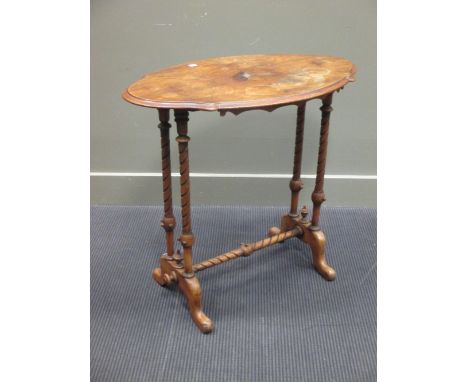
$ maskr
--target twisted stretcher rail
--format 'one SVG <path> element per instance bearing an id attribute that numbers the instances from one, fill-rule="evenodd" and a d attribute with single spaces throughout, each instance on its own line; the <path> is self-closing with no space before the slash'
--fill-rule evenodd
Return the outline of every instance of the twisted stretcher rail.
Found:
<path id="1" fill-rule="evenodd" d="M 243 256 L 248 256 L 255 251 L 268 247 L 293 237 L 302 235 L 303 231 L 301 227 L 297 226 L 291 230 L 279 233 L 250 244 L 241 244 L 240 247 L 220 255 L 197 264 L 193 265 L 193 271 L 196 272 L 206 269 L 237 258 Z"/>

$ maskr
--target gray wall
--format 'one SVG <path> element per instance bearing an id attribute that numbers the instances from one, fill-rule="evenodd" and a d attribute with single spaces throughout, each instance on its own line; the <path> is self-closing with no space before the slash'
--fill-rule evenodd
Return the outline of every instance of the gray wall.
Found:
<path id="1" fill-rule="evenodd" d="M 91 172 L 122 173 L 145 173 L 160 172 L 159 131 L 156 127 L 157 114 L 156 110 L 134 106 L 123 101 L 120 96 L 123 89 L 146 73 L 177 63 L 216 56 L 256 53 L 316 53 L 343 56 L 353 61 L 358 69 L 357 81 L 349 85 L 334 98 L 327 166 L 327 174 L 352 175 L 376 175 L 376 5 L 374 0 L 343 0 L 329 1 L 317 0 L 273 1 L 259 0 L 243 1 L 209 0 L 203 1 L 91 0 Z M 296 109 L 290 106 L 271 112 L 255 111 L 221 117 L 218 113 L 202 112 L 191 113 L 189 124 L 191 171 L 203 173 L 258 173 L 291 174 Z M 193 178 L 192 198 L 194 204 L 243 204 L 288 205 L 289 192 L 287 179 L 271 179 Z M 161 178 L 136 176 L 91 176 L 91 203 L 161 204 Z M 325 186 L 328 205 L 351 206 L 376 206 L 376 179 L 327 179 Z M 303 174 L 314 174 L 319 138 L 319 101 L 310 101 L 307 106 Z M 309 203 L 313 179 L 307 179 L 302 194 L 302 203 Z M 173 172 L 177 171 L 177 157 L 173 155 Z M 172 152 L 176 153 L 176 146 L 172 140 Z"/>

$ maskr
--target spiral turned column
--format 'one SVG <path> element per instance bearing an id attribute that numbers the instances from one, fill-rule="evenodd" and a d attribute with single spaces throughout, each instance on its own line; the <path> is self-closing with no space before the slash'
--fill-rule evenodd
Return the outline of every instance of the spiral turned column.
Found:
<path id="1" fill-rule="evenodd" d="M 182 245 L 183 249 L 184 277 L 193 277 L 192 260 L 192 248 L 194 241 L 194 237 L 192 233 L 191 226 L 190 188 L 189 163 L 189 158 L 188 143 L 191 138 L 187 135 L 188 127 L 189 113 L 185 110 L 175 110 L 174 113 L 177 126 L 178 137 L 175 139 L 178 143 L 179 152 L 180 174 L 181 210 L 182 208 L 182 234 L 179 239 Z"/>
<path id="2" fill-rule="evenodd" d="M 291 195 L 290 216 L 298 216 L 298 210 L 299 193 L 303 187 L 303 183 L 300 177 L 301 177 L 302 156 L 303 146 L 304 118 L 305 120 L 305 103 L 298 105 L 297 111 L 296 128 L 295 147 L 294 156 L 293 175 L 289 185 L 291 191 Z"/>
<path id="3" fill-rule="evenodd" d="M 162 169 L 164 208 L 164 217 L 161 221 L 161 225 L 164 229 L 166 233 L 166 241 L 167 255 L 169 259 L 173 259 L 174 249 L 174 242 L 173 233 L 176 223 L 173 213 L 172 200 L 171 166 L 170 155 L 170 147 L 169 132 L 171 126 L 169 122 L 169 109 L 158 109 L 160 122 L 158 126 L 160 130 L 161 140 Z"/>
<path id="4" fill-rule="evenodd" d="M 327 151 L 330 113 L 334 109 L 331 107 L 333 92 L 322 99 L 322 106 L 320 109 L 322 113 L 321 122 L 320 140 L 315 187 L 312 194 L 313 210 L 311 222 L 313 227 L 317 227 L 319 224 L 321 204 L 326 200 L 325 195 L 323 190 Z"/>

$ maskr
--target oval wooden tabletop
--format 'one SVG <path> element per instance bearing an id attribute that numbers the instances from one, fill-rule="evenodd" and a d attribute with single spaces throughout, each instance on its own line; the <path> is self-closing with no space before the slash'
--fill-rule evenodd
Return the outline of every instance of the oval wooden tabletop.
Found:
<path id="1" fill-rule="evenodd" d="M 130 86 L 122 94 L 123 98 L 129 102 L 143 106 L 158 108 L 202 110 L 227 110 L 256 108 L 297 103 L 322 96 L 337 90 L 354 80 L 355 68 L 352 62 L 342 58 L 330 56 L 277 54 L 279 55 L 249 55 L 221 57 L 189 62 L 163 69 L 147 75 Z"/>

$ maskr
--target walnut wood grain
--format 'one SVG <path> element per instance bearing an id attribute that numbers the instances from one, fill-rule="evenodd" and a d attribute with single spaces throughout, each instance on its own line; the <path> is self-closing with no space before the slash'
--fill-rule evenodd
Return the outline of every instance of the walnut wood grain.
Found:
<path id="1" fill-rule="evenodd" d="M 356 71 L 353 63 L 343 58 L 330 56 L 276 54 L 278 55 L 251 55 L 220 57 L 189 62 L 163 69 L 147 75 L 127 88 L 122 95 L 125 100 L 138 105 L 157 108 L 219 111 L 268 107 L 272 108 L 277 105 L 295 104 L 325 95 L 341 88 L 353 79 Z"/>

